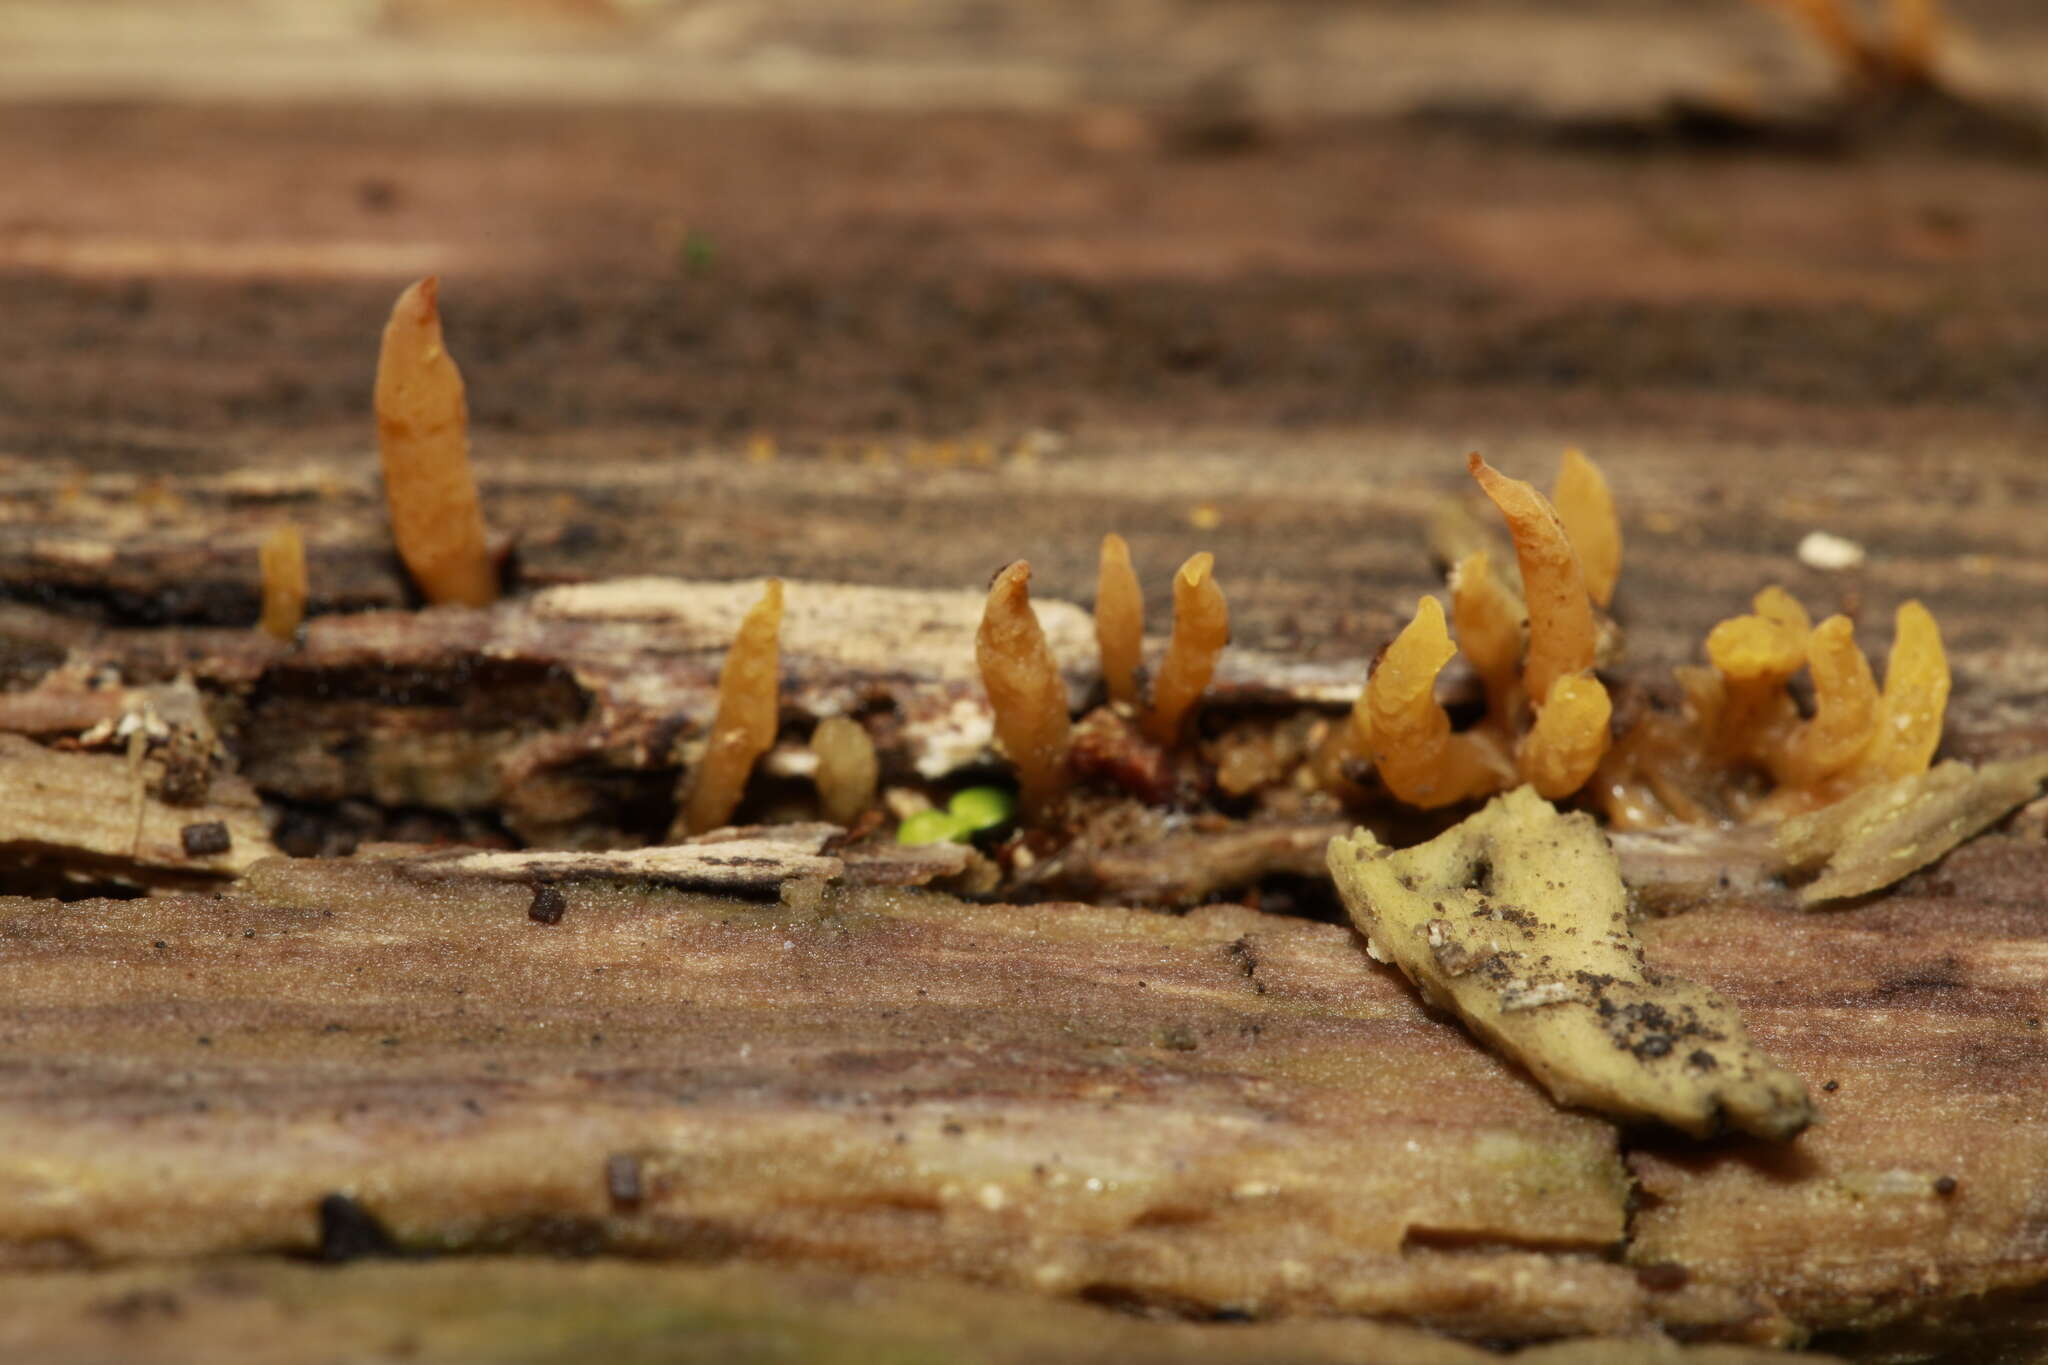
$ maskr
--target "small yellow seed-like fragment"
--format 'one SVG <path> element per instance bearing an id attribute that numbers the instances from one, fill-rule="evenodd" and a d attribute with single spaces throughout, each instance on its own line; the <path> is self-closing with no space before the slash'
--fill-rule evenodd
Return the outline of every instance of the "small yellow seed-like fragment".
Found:
<path id="1" fill-rule="evenodd" d="M 407 288 L 397 300 L 383 334 L 374 397 L 385 490 L 397 548 L 414 581 L 429 602 L 483 606 L 495 601 L 499 587 L 488 554 L 484 524 L 469 458 L 466 400 L 461 374 L 445 349 L 437 303 L 437 279 L 429 276 Z"/>
<path id="2" fill-rule="evenodd" d="M 817 760 L 815 782 L 824 816 L 833 823 L 849 826 L 875 803 L 879 771 L 878 759 L 872 739 L 862 724 L 846 716 L 832 716 L 820 721 L 813 733 L 811 748 Z"/>
<path id="3" fill-rule="evenodd" d="M 779 667 L 779 631 L 783 609 L 783 585 L 779 579 L 769 579 L 761 599 L 746 613 L 720 672 L 718 706 L 707 747 L 693 773 L 679 826 L 681 833 L 699 834 L 728 824 L 741 799 L 755 763 L 773 745 L 778 727 Z"/>
<path id="4" fill-rule="evenodd" d="M 1578 556 L 1587 589 L 1594 602 L 1603 609 L 1609 605 L 1619 577 L 1623 546 L 1621 532 L 1612 494 L 1601 470 L 1582 452 L 1574 447 L 1564 453 L 1553 492 L 1554 507 Z"/>
<path id="5" fill-rule="evenodd" d="M 1612 703 L 1604 685 L 1589 673 L 1559 677 L 1517 750 L 1517 764 L 1522 777 L 1547 799 L 1560 800 L 1578 790 L 1594 773 L 1611 744 Z"/>
<path id="6" fill-rule="evenodd" d="M 1590 670 L 1595 662 L 1596 630 L 1591 601 L 1573 544 L 1552 505 L 1530 484 L 1502 475 L 1475 452 L 1468 457 L 1468 469 L 1507 522 L 1515 545 L 1529 618 L 1529 640 L 1522 678 L 1529 698 L 1540 703 L 1560 677 Z"/>
<path id="7" fill-rule="evenodd" d="M 1177 572 L 1174 582 L 1174 623 L 1167 651 L 1154 684 L 1152 702 L 1142 728 L 1154 742 L 1169 746 L 1177 740 L 1184 720 L 1208 684 L 1230 633 L 1227 603 L 1213 576 L 1213 555 L 1205 552 L 1192 556 Z"/>
<path id="8" fill-rule="evenodd" d="M 1113 532 L 1104 537 L 1100 553 L 1094 621 L 1103 675 L 1110 701 L 1134 707 L 1139 701 L 1138 674 L 1142 658 L 1144 604 L 1142 594 L 1125 539 Z"/>
<path id="9" fill-rule="evenodd" d="M 1373 757 L 1383 782 L 1395 797 L 1414 806 L 1434 808 L 1498 790 L 1506 782 L 1490 751 L 1470 736 L 1453 734 L 1449 717 L 1433 693 L 1439 671 L 1457 653 L 1448 636 L 1442 606 L 1433 596 L 1420 598 L 1415 617 L 1385 650 L 1368 681 L 1364 702 Z"/>
<path id="10" fill-rule="evenodd" d="M 276 527 L 261 545 L 259 553 L 262 583 L 261 629 L 282 642 L 292 641 L 303 618 L 308 595 L 308 576 L 303 541 L 297 527 L 289 522 Z"/>
<path id="11" fill-rule="evenodd" d="M 1029 599 L 1030 564 L 1020 560 L 1006 567 L 992 584 L 976 639 L 977 664 L 992 707 L 996 735 L 1018 773 L 1024 818 L 1042 822 L 1054 813 L 1067 788 L 1070 723 L 1066 687 Z"/>

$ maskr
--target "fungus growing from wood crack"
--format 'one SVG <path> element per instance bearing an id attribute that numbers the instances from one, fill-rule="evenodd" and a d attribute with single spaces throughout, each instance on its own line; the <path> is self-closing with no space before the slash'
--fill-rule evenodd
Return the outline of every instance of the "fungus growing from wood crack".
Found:
<path id="1" fill-rule="evenodd" d="M 1213 576 L 1213 555 L 1204 551 L 1191 556 L 1174 576 L 1174 624 L 1164 658 L 1153 684 L 1151 704 L 1141 728 L 1154 742 L 1169 746 L 1178 740 L 1184 721 L 1213 676 L 1216 664 L 1229 638 L 1228 605 Z"/>
<path id="2" fill-rule="evenodd" d="M 275 527 L 261 545 L 259 553 L 262 587 L 262 605 L 260 629 L 281 642 L 289 643 L 294 637 L 303 618 L 308 595 L 308 579 L 303 540 L 297 527 L 288 522 Z"/>
<path id="3" fill-rule="evenodd" d="M 1379 662 L 1349 720 L 1332 737 L 1337 759 L 1370 757 L 1392 794 L 1414 805 L 1435 806 L 1487 795 L 1521 778 L 1552 799 L 1571 795 L 1594 773 L 1608 747 L 1611 702 L 1592 670 L 1599 631 L 1574 541 L 1556 510 L 1533 486 L 1500 474 L 1474 453 L 1467 467 L 1509 524 L 1528 606 L 1525 649 L 1521 607 L 1483 549 L 1468 550 L 1452 569 L 1452 593 L 1463 649 L 1487 691 L 1488 716 L 1476 730 L 1453 734 L 1448 715 L 1434 697 L 1434 678 L 1455 654 L 1439 603 L 1428 597 Z M 1560 474 L 1560 486 L 1573 488 L 1574 517 L 1618 573 L 1620 536 L 1600 473 L 1583 455 L 1571 451 Z M 1324 760 L 1326 774 L 1338 765 Z"/>
<path id="4" fill-rule="evenodd" d="M 993 712 L 996 736 L 1017 771 L 1025 818 L 1042 822 L 1050 816 L 1065 794 L 1069 779 L 1067 764 L 1070 728 L 1066 686 L 1029 600 L 1030 565 L 1019 559 L 1003 569 L 992 583 L 976 638 L 976 662 Z"/>
<path id="5" fill-rule="evenodd" d="M 1779 586 L 1758 593 L 1752 613 L 1722 621 L 1707 636 L 1710 669 L 1679 670 L 1686 701 L 1682 717 L 1645 713 L 1623 737 L 1595 783 L 1602 807 L 1617 828 L 1639 828 L 1677 821 L 1781 818 L 1821 809 L 1869 787 L 1927 772 L 1939 743 L 1950 681 L 1945 652 L 1932 614 L 1916 600 L 1901 605 L 1881 693 L 1843 615 L 1812 627 L 1805 607 Z M 1803 668 L 1811 671 L 1815 711 L 1804 719 L 1788 685 Z"/>
<path id="6" fill-rule="evenodd" d="M 1100 552 L 1094 621 L 1105 688 L 1111 703 L 1133 707 L 1139 703 L 1139 671 L 1142 660 L 1144 610 L 1142 592 L 1131 561 L 1128 545 L 1120 534 L 1105 535 Z"/>
<path id="7" fill-rule="evenodd" d="M 483 606 L 495 601 L 499 592 L 469 456 L 466 398 L 461 374 L 445 348 L 437 302 L 438 280 L 430 276 L 409 286 L 396 301 L 382 337 L 374 397 L 385 490 L 396 545 L 410 575 L 428 602 Z"/>
<path id="8" fill-rule="evenodd" d="M 673 836 L 700 834 L 727 824 L 739 803 L 756 761 L 773 746 L 778 727 L 779 691 L 779 632 L 783 609 L 783 583 L 770 578 L 760 599 L 745 615 L 720 672 L 717 711 L 703 755 L 686 778 L 687 790 Z"/>
<path id="9" fill-rule="evenodd" d="M 848 716 L 831 716 L 820 721 L 812 735 L 811 748 L 818 762 L 814 779 L 825 819 L 848 827 L 875 802 L 879 768 L 875 746 L 865 727 Z"/>

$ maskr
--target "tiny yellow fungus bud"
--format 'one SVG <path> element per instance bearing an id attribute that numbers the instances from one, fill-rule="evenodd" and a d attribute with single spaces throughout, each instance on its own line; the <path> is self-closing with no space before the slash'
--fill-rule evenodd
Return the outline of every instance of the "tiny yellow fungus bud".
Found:
<path id="1" fill-rule="evenodd" d="M 1507 522 L 1516 550 L 1529 618 L 1529 639 L 1522 680 L 1531 701 L 1545 699 L 1558 678 L 1591 669 L 1595 661 L 1596 630 L 1591 601 L 1573 544 L 1552 505 L 1528 483 L 1500 474 L 1475 452 L 1468 457 L 1468 469 Z"/>
<path id="2" fill-rule="evenodd" d="M 1784 590 L 1772 586 L 1757 594 L 1754 614 L 1724 620 L 1713 628 L 1707 639 L 1707 654 L 1722 682 L 1720 701 L 1711 731 L 1712 748 L 1724 758 L 1763 761 L 1779 747 L 1798 723 L 1797 709 L 1783 685 L 1805 665 L 1810 631 L 1805 610 Z"/>
<path id="3" fill-rule="evenodd" d="M 261 629 L 283 643 L 292 640 L 303 618 L 308 595 L 308 579 L 304 546 L 299 530 L 290 522 L 275 527 L 259 548 L 262 584 Z"/>
<path id="4" fill-rule="evenodd" d="M 1448 715 L 1434 697 L 1435 678 L 1457 651 L 1449 639 L 1442 607 L 1435 598 L 1426 596 L 1419 600 L 1415 617 L 1386 649 L 1369 679 L 1364 700 L 1373 757 L 1383 782 L 1395 797 L 1412 805 L 1430 809 L 1494 791 L 1506 783 L 1488 750 L 1471 737 L 1452 734 Z"/>
<path id="5" fill-rule="evenodd" d="M 1611 699 L 1599 680 L 1589 673 L 1559 677 L 1517 750 L 1517 763 L 1522 777 L 1547 799 L 1559 800 L 1578 790 L 1593 774 L 1610 746 Z"/>
<path id="6" fill-rule="evenodd" d="M 1104 679 L 1110 701 L 1135 706 L 1139 701 L 1138 673 L 1142 659 L 1144 603 L 1126 541 L 1114 532 L 1105 536 L 1101 546 L 1094 621 Z"/>
<path id="7" fill-rule="evenodd" d="M 1067 787 L 1070 725 L 1066 687 L 1029 599 L 1030 564 L 1020 560 L 1006 567 L 992 584 L 976 639 L 977 664 L 994 714 L 995 733 L 1018 774 L 1024 817 L 1040 822 L 1053 815 Z"/>
<path id="8" fill-rule="evenodd" d="M 875 802 L 879 771 L 878 759 L 872 739 L 864 727 L 848 716 L 832 716 L 819 721 L 810 744 L 817 761 L 814 780 L 825 817 L 834 823 L 849 826 Z"/>
<path id="9" fill-rule="evenodd" d="M 1564 453 L 1552 496 L 1557 514 L 1577 554 L 1588 592 L 1594 602 L 1603 609 L 1610 604 L 1621 567 L 1623 542 L 1612 494 L 1601 470 L 1576 447 Z"/>
<path id="10" fill-rule="evenodd" d="M 1951 677 L 1939 629 L 1930 611 L 1916 599 L 1900 605 L 1895 617 L 1895 637 L 1886 665 L 1881 724 L 1864 761 L 1876 781 L 1921 773 L 1929 767 L 1940 740 Z"/>
<path id="11" fill-rule="evenodd" d="M 773 744 L 778 729 L 779 631 L 783 609 L 783 585 L 779 579 L 769 579 L 761 599 L 746 613 L 720 671 L 718 707 L 707 746 L 692 774 L 680 824 L 682 833 L 698 834 L 727 825 L 738 806 L 755 763 Z"/>
<path id="12" fill-rule="evenodd" d="M 1867 659 L 1854 642 L 1852 624 L 1846 616 L 1836 615 L 1821 623 L 1810 635 L 1807 652 L 1815 690 L 1815 714 L 1794 730 L 1771 766 L 1775 780 L 1792 787 L 1813 787 L 1856 761 L 1868 748 L 1878 729 L 1881 709 L 1880 696 Z"/>
<path id="13" fill-rule="evenodd" d="M 1151 708 L 1142 727 L 1147 736 L 1163 746 L 1176 742 L 1185 719 L 1207 685 L 1229 636 L 1227 604 L 1213 577 L 1213 555 L 1205 552 L 1190 557 L 1177 572 L 1174 582 L 1174 623 L 1167 651 L 1154 684 Z"/>
<path id="14" fill-rule="evenodd" d="M 498 587 L 486 544 L 485 529 L 469 457 L 466 402 L 461 374 L 444 348 L 437 304 L 437 279 L 429 276 L 407 288 L 397 300 L 383 334 L 374 397 L 387 502 L 398 550 L 416 584 L 429 602 L 483 606 L 496 600 Z"/>
<path id="15" fill-rule="evenodd" d="M 1474 550 L 1455 566 L 1449 579 L 1453 597 L 1452 613 L 1459 648 L 1483 683 L 1492 719 L 1504 726 L 1512 724 L 1520 685 L 1520 661 L 1522 646 L 1522 606 L 1492 566 L 1486 550 Z"/>

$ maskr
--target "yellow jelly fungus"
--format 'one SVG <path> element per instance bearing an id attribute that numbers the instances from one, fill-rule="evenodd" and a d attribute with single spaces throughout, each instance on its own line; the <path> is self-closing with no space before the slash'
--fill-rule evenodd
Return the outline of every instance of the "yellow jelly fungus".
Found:
<path id="1" fill-rule="evenodd" d="M 1605 687 L 1589 673 L 1559 677 L 1516 752 L 1517 764 L 1522 778 L 1548 799 L 1557 800 L 1572 794 L 1591 777 L 1609 748 L 1612 705 Z"/>
<path id="2" fill-rule="evenodd" d="M 1367 683 L 1366 701 L 1373 758 L 1383 781 L 1393 796 L 1412 805 L 1431 809 L 1495 791 L 1505 784 L 1505 776 L 1484 746 L 1471 737 L 1453 734 L 1447 713 L 1434 697 L 1435 678 L 1457 652 L 1449 637 L 1441 604 L 1427 595 L 1419 600 L 1416 615 L 1385 651 Z"/>
<path id="3" fill-rule="evenodd" d="M 1458 646 L 1482 682 L 1487 696 L 1490 718 L 1502 728 L 1512 724 L 1520 689 L 1520 661 L 1522 650 L 1522 606 L 1492 566 L 1486 550 L 1476 550 L 1469 554 L 1454 567 L 1450 580 L 1453 599 L 1452 612 Z"/>
<path id="4" fill-rule="evenodd" d="M 1174 583 L 1174 624 L 1168 647 L 1153 688 L 1152 706 L 1143 723 L 1144 732 L 1155 742 L 1167 746 L 1177 741 L 1184 719 L 1208 684 L 1229 635 L 1227 603 L 1213 576 L 1213 555 L 1203 551 L 1189 558 L 1176 575 Z"/>
<path id="5" fill-rule="evenodd" d="M 1474 452 L 1467 461 L 1470 472 L 1506 520 L 1515 545 L 1529 619 L 1529 635 L 1522 682 L 1531 700 L 1547 698 L 1558 678 L 1592 669 L 1595 659 L 1596 629 L 1591 602 L 1573 545 L 1551 504 L 1528 483 L 1502 475 Z"/>
<path id="6" fill-rule="evenodd" d="M 1564 453 L 1553 492 L 1554 507 L 1578 556 L 1588 593 L 1598 606 L 1608 607 L 1619 577 L 1623 547 L 1621 531 L 1612 495 L 1603 473 L 1583 452 L 1573 448 Z"/>

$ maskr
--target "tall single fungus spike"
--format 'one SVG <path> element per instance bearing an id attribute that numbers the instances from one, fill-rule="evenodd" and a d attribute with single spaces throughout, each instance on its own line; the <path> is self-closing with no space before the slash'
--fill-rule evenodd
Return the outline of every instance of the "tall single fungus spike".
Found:
<path id="1" fill-rule="evenodd" d="M 1166 655 L 1154 684 L 1152 705 L 1142 728 L 1156 742 L 1167 746 L 1177 741 L 1184 719 L 1212 678 L 1216 663 L 1229 638 L 1228 606 L 1213 576 L 1213 555 L 1205 552 L 1191 556 L 1176 574 L 1174 582 L 1174 624 Z"/>
<path id="2" fill-rule="evenodd" d="M 783 610 L 783 583 L 770 578 L 761 599 L 746 613 L 720 672 L 718 706 L 706 750 L 692 773 L 680 823 L 680 833 L 698 834 L 727 825 L 739 803 L 755 763 L 773 745 L 778 728 L 779 688 L 779 631 Z"/>
<path id="3" fill-rule="evenodd" d="M 1111 533 L 1105 536 L 1101 546 L 1094 621 L 1103 675 L 1109 698 L 1114 703 L 1135 707 L 1139 702 L 1138 675 L 1142 657 L 1144 606 L 1142 592 L 1132 564 L 1127 543 L 1119 534 Z"/>
<path id="4" fill-rule="evenodd" d="M 466 400 L 460 372 L 445 349 L 437 303 L 437 279 L 429 276 L 408 287 L 397 300 L 383 334 L 374 397 L 386 495 L 398 550 L 416 584 L 429 602 L 484 606 L 496 600 L 498 587 L 486 545 L 485 528 L 469 459 Z"/>
<path id="5" fill-rule="evenodd" d="M 282 643 L 292 641 L 302 620 L 308 596 L 308 579 L 303 540 L 297 527 L 288 522 L 276 527 L 261 545 L 259 553 L 262 585 L 261 629 Z"/>
<path id="6" fill-rule="evenodd" d="M 1386 649 L 1368 680 L 1365 702 L 1372 755 L 1386 788 L 1400 800 L 1419 807 L 1435 808 L 1496 791 L 1505 784 L 1506 775 L 1475 736 L 1452 733 L 1449 717 L 1433 693 L 1437 676 L 1457 651 L 1449 639 L 1442 607 L 1433 596 L 1420 598 L 1415 617 Z"/>
<path id="7" fill-rule="evenodd" d="M 1582 452 L 1575 448 L 1565 451 L 1553 491 L 1554 507 L 1578 556 L 1585 583 L 1593 602 L 1604 609 L 1610 604 L 1620 574 L 1623 543 L 1612 494 L 1601 470 Z"/>
<path id="8" fill-rule="evenodd" d="M 1883 695 L 1883 715 L 1878 734 L 1864 759 L 1875 779 L 1897 778 L 1926 771 L 1939 744 L 1951 677 L 1939 629 L 1930 611 L 1917 600 L 1908 600 L 1896 612 L 1894 641 L 1887 661 Z"/>
<path id="9" fill-rule="evenodd" d="M 1879 728 L 1881 699 L 1867 659 L 1854 641 L 1853 625 L 1846 616 L 1836 615 L 1823 622 L 1809 637 L 1807 657 L 1815 692 L 1815 713 L 1790 735 L 1771 767 L 1774 778 L 1786 786 L 1813 787 L 1854 763 L 1869 747 Z"/>
<path id="10" fill-rule="evenodd" d="M 1070 724 L 1065 684 L 1029 600 L 1030 565 L 1021 559 L 1006 567 L 992 584 L 976 639 L 977 664 L 993 711 L 996 735 L 1019 775 L 1021 802 L 1026 819 L 1043 822 L 1055 812 L 1067 786 Z"/>
<path id="11" fill-rule="evenodd" d="M 1468 457 L 1468 469 L 1507 522 L 1516 550 L 1529 617 L 1529 640 L 1522 678 L 1528 697 L 1539 706 L 1561 677 L 1591 670 L 1595 660 L 1596 628 L 1590 598 L 1575 550 L 1562 522 L 1548 501 L 1528 483 L 1502 475 L 1475 452 Z"/>
<path id="12" fill-rule="evenodd" d="M 1459 647 L 1482 682 L 1488 700 L 1489 718 L 1504 729 L 1512 724 L 1520 697 L 1520 662 L 1523 646 L 1523 607 L 1492 566 L 1486 550 L 1475 550 L 1458 562 L 1451 572 L 1452 612 Z"/>

